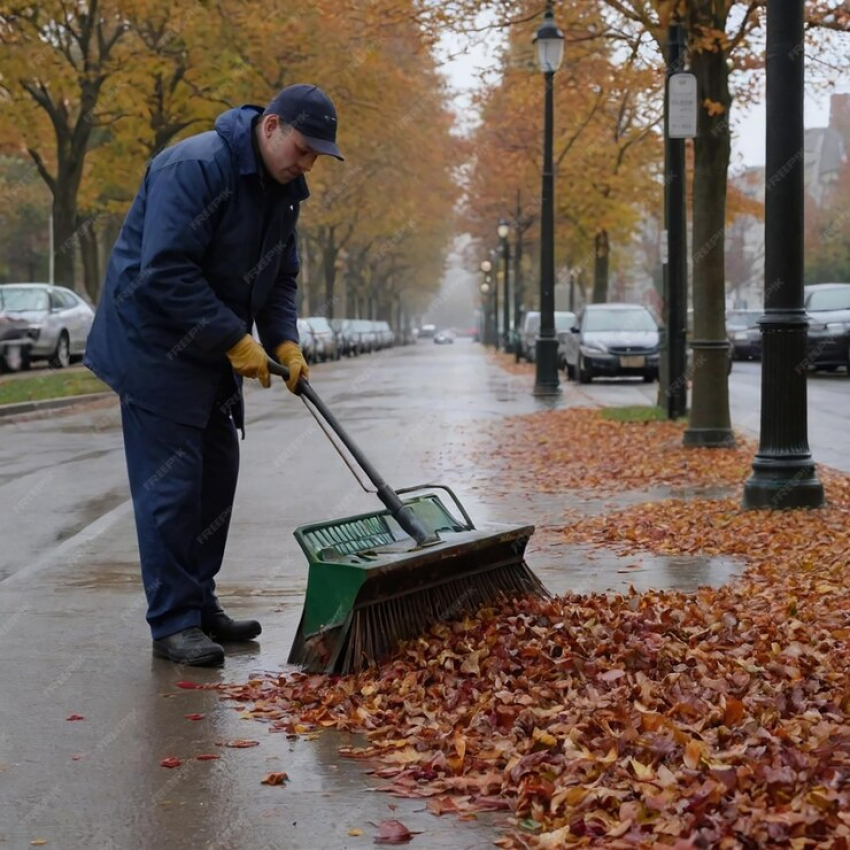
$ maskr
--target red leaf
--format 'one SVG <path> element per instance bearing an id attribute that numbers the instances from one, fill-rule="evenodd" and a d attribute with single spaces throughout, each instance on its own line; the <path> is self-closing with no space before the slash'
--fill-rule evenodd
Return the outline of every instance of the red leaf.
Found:
<path id="1" fill-rule="evenodd" d="M 65 719 L 68 721 L 80 721 L 85 720 L 85 717 L 81 715 L 73 713 Z"/>
<path id="2" fill-rule="evenodd" d="M 181 680 L 176 683 L 176 687 L 187 689 L 199 689 L 203 688 L 203 685 L 189 681 Z"/>
<path id="3" fill-rule="evenodd" d="M 196 721 L 203 719 L 206 715 L 202 713 L 191 713 L 184 716 L 187 720 Z"/>
<path id="4" fill-rule="evenodd" d="M 181 759 L 173 756 L 171 757 L 166 757 L 160 762 L 160 766 L 167 768 L 174 768 L 179 767 L 182 763 Z"/>
<path id="5" fill-rule="evenodd" d="M 400 821 L 393 819 L 383 820 L 379 825 L 379 832 L 373 843 L 378 844 L 400 844 L 409 842 L 416 833 L 408 830 Z"/>
<path id="6" fill-rule="evenodd" d="M 195 759 L 201 761 L 216 760 L 221 758 L 221 756 L 214 754 L 200 754 L 195 757 Z"/>

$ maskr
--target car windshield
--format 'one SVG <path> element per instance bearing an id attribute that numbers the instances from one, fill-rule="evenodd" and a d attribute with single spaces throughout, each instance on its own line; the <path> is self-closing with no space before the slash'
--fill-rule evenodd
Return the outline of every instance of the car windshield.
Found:
<path id="1" fill-rule="evenodd" d="M 594 332 L 639 331 L 656 331 L 657 327 L 650 313 L 643 309 L 618 310 L 612 309 L 601 309 L 597 310 L 588 310 L 585 316 L 584 330 Z"/>
<path id="2" fill-rule="evenodd" d="M 843 310 L 850 309 L 850 284 L 846 287 L 833 289 L 815 290 L 810 292 L 807 297 L 806 308 L 811 311 Z"/>
<path id="3" fill-rule="evenodd" d="M 311 317 L 307 319 L 308 324 L 310 325 L 314 332 L 323 333 L 331 332 L 331 328 L 326 318 L 322 317 Z"/>
<path id="4" fill-rule="evenodd" d="M 0 287 L 0 304 L 5 310 L 10 312 L 48 309 L 48 296 L 46 292 L 39 289 L 5 287 Z"/>
<path id="5" fill-rule="evenodd" d="M 575 323 L 576 317 L 574 313 L 568 312 L 556 312 L 554 317 L 555 319 L 555 323 L 556 331 L 568 331 Z"/>

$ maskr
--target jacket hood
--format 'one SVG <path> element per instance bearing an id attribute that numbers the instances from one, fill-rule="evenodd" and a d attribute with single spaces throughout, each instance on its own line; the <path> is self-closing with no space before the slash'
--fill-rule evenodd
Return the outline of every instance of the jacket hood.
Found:
<path id="1" fill-rule="evenodd" d="M 252 121 L 263 112 L 263 108 L 255 105 L 244 105 L 229 110 L 221 114 L 215 121 L 215 130 L 225 141 L 234 153 L 239 164 L 240 174 L 246 174 L 257 173 L 258 168 L 251 141 Z"/>

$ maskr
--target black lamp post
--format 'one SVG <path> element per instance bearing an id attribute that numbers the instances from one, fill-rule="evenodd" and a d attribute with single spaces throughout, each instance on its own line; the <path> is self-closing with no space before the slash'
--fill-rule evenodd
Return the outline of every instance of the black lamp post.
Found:
<path id="1" fill-rule="evenodd" d="M 497 229 L 497 233 L 501 242 L 502 251 L 504 283 L 503 288 L 503 330 L 502 349 L 506 352 L 511 352 L 510 325 L 510 283 L 509 279 L 510 249 L 508 238 L 510 231 L 510 224 L 502 218 Z"/>
<path id="2" fill-rule="evenodd" d="M 490 286 L 486 279 L 480 285 L 479 290 L 481 294 L 481 335 L 480 340 L 482 344 L 486 346 L 489 340 L 489 294 Z"/>
<path id="3" fill-rule="evenodd" d="M 815 508 L 824 505 L 825 497 L 808 445 L 807 424 L 807 319 L 804 307 L 803 269 L 804 259 L 804 165 L 802 155 L 804 141 L 804 0 L 767 0 L 766 113 L 765 290 L 765 315 L 759 320 L 762 336 L 762 398 L 759 448 L 753 462 L 753 473 L 744 485 L 743 507 L 747 509 L 780 509 Z"/>
<path id="4" fill-rule="evenodd" d="M 554 103 L 553 92 L 554 76 L 562 62 L 564 50 L 564 35 L 555 24 L 552 8 L 552 0 L 548 0 L 543 22 L 534 39 L 537 49 L 540 70 L 544 73 L 545 89 L 544 149 L 541 198 L 540 293 L 540 308 L 541 316 L 539 336 L 536 342 L 536 376 L 534 390 L 534 396 L 551 396 L 560 393 L 557 365 L 557 341 L 554 319 L 554 291 L 555 279 L 554 256 L 554 203 L 553 148 Z"/>
<path id="5" fill-rule="evenodd" d="M 496 335 L 493 331 L 495 326 L 491 321 L 491 312 L 492 296 L 490 272 L 492 271 L 492 263 L 486 259 L 480 263 L 480 268 L 484 276 L 484 280 L 479 288 L 484 298 L 483 304 L 484 316 L 484 344 L 487 345 L 492 343 Z"/>

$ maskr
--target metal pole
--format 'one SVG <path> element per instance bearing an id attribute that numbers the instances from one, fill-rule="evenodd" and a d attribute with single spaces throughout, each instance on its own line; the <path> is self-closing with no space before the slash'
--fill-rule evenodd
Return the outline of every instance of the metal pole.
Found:
<path id="1" fill-rule="evenodd" d="M 520 190 L 517 190 L 517 202 L 515 223 L 516 241 L 514 253 L 514 321 L 515 343 L 518 347 L 521 325 L 521 316 L 523 299 L 521 262 L 523 245 L 523 224 L 521 217 Z"/>
<path id="2" fill-rule="evenodd" d="M 545 72 L 545 100 L 544 145 L 541 203 L 541 228 L 540 305 L 541 319 L 539 335 L 536 341 L 536 377 L 534 391 L 534 396 L 552 396 L 560 393 L 557 365 L 557 340 L 554 321 L 554 285 L 555 279 L 554 256 L 554 191 L 553 168 L 553 140 L 554 108 L 553 87 L 555 72 Z M 551 2 L 547 8 L 551 11 Z"/>
<path id="3" fill-rule="evenodd" d="M 509 278 L 510 258 L 510 245 L 507 237 L 503 237 L 502 242 L 503 268 L 504 279 L 503 302 L 503 334 L 502 343 L 503 351 L 507 352 L 511 352 L 510 325 L 510 310 L 511 306 L 510 297 L 510 282 Z"/>
<path id="4" fill-rule="evenodd" d="M 499 307 L 498 292 L 499 288 L 498 269 L 498 261 L 492 263 L 493 276 L 491 289 L 493 318 L 493 329 L 492 344 L 495 350 L 498 350 L 500 341 L 499 324 Z M 490 256 L 496 259 L 492 250 Z"/>
<path id="5" fill-rule="evenodd" d="M 743 508 L 781 509 L 821 507 L 825 501 L 823 486 L 817 477 L 807 438 L 807 320 L 803 304 L 804 210 L 804 0 L 767 0 L 766 191 L 765 216 L 765 314 L 759 321 L 762 333 L 762 398 L 759 448 L 753 462 L 753 473 L 744 485 Z"/>
<path id="6" fill-rule="evenodd" d="M 687 407 L 686 371 L 687 367 L 686 347 L 687 259 L 685 176 L 685 139 L 669 138 L 669 82 L 674 73 L 682 71 L 684 32 L 681 24 L 673 23 L 668 30 L 667 94 L 665 101 L 665 225 L 667 232 L 667 262 L 665 266 L 665 307 L 667 384 L 665 390 L 665 406 L 668 420 L 685 416 Z"/>

